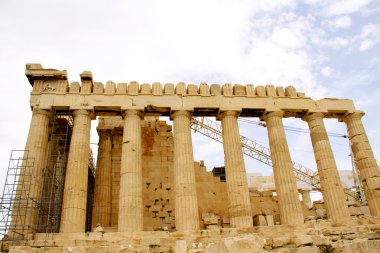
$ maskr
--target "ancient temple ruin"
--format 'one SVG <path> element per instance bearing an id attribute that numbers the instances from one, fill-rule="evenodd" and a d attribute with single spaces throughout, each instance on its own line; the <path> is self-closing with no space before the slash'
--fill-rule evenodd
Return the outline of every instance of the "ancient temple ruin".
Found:
<path id="1" fill-rule="evenodd" d="M 356 237 L 371 238 L 371 245 L 380 245 L 380 172 L 361 120 L 364 112 L 357 110 L 350 99 L 328 99 L 314 100 L 290 86 L 286 87 L 219 84 L 152 84 L 132 82 L 116 84 L 110 81 L 105 84 L 94 81 L 91 72 L 85 71 L 80 75 L 81 83 L 68 81 L 66 71 L 44 68 L 39 64 L 26 64 L 26 75 L 32 87 L 30 103 L 33 114 L 24 154 L 18 161 L 17 178 L 13 183 L 13 197 L 8 197 L 9 203 L 4 242 L 7 247 L 21 250 L 24 241 L 30 247 L 61 247 L 59 248 L 87 246 L 90 253 L 95 241 L 104 240 L 100 247 L 113 248 L 128 247 L 114 239 L 123 237 L 136 252 L 143 247 L 164 247 L 161 252 L 186 252 L 191 247 L 205 246 L 194 252 L 232 252 L 223 242 L 223 236 L 245 240 L 269 251 L 286 246 L 286 242 L 274 246 L 275 238 L 288 233 L 297 238 L 311 238 L 307 243 L 288 241 L 296 247 L 308 247 L 318 253 L 320 244 L 312 240 L 311 230 L 320 231 L 334 227 L 342 237 L 348 228 L 353 241 Z M 282 119 L 290 116 L 308 122 L 318 173 L 318 185 L 323 195 L 326 217 L 320 222 L 309 222 L 307 217 L 314 215 L 308 195 L 304 191 L 300 202 L 294 170 L 283 126 Z M 270 157 L 273 168 L 276 195 L 252 190 L 248 186 L 238 122 L 238 117 L 254 117 L 266 122 L 270 147 Z M 357 217 L 350 211 L 348 199 L 342 185 L 324 124 L 323 118 L 333 118 L 346 124 L 354 157 L 370 215 Z M 225 179 L 206 170 L 202 161 L 194 162 L 191 134 L 192 117 L 213 117 L 220 122 L 224 154 Z M 96 170 L 91 161 L 90 138 L 91 122 L 98 117 L 99 143 Z M 170 117 L 173 127 L 161 118 Z M 209 251 L 214 243 L 219 251 Z M 84 243 L 72 242 L 73 238 Z"/>

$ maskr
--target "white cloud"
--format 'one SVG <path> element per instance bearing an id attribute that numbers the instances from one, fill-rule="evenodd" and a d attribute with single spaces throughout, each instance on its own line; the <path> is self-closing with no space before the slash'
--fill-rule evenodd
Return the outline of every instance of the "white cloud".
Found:
<path id="1" fill-rule="evenodd" d="M 352 18 L 351 20 L 350 16 L 341 16 L 339 17 L 338 17 L 329 21 L 328 22 L 329 25 L 335 28 L 339 28 L 346 29 L 351 27 L 352 23 Z"/>
<path id="2" fill-rule="evenodd" d="M 323 67 L 321 70 L 321 74 L 325 77 L 331 77 L 333 72 L 333 69 L 327 66 Z"/>
<path id="3" fill-rule="evenodd" d="M 340 48 L 345 47 L 349 45 L 349 40 L 345 38 L 339 37 L 337 37 L 330 40 L 326 40 L 325 42 L 325 45 L 327 45 L 337 49 Z"/>
<path id="4" fill-rule="evenodd" d="M 372 48 L 376 45 L 380 43 L 380 23 L 375 24 L 373 23 L 369 23 L 363 27 L 361 33 L 357 36 L 356 36 L 355 40 L 358 40 L 360 43 L 359 49 L 360 51 L 364 51 L 368 50 Z"/>
<path id="5" fill-rule="evenodd" d="M 334 16 L 345 15 L 358 12 L 363 12 L 367 11 L 367 9 L 368 5 L 374 0 L 333 0 L 335 1 L 327 0 L 306 0 L 305 2 L 313 6 L 317 9 L 320 14 L 324 16 Z"/>
<path id="6" fill-rule="evenodd" d="M 327 7 L 326 14 L 329 15 L 336 15 L 349 14 L 360 11 L 360 10 L 364 10 L 366 6 L 370 3 L 371 3 L 371 0 L 340 0 L 336 1 L 328 1 L 330 2 L 328 6 Z"/>
<path id="7" fill-rule="evenodd" d="M 359 46 L 360 51 L 365 51 L 372 48 L 374 45 L 375 44 L 374 41 L 373 41 L 369 39 L 368 39 L 366 40 L 365 40 L 360 43 L 360 48 Z"/>

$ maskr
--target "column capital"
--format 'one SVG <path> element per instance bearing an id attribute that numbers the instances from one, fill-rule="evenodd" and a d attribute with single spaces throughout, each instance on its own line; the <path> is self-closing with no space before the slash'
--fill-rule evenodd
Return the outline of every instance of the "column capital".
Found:
<path id="1" fill-rule="evenodd" d="M 33 114 L 38 114 L 45 115 L 49 117 L 53 116 L 53 114 L 52 110 L 42 109 L 37 108 L 33 108 Z"/>
<path id="2" fill-rule="evenodd" d="M 80 115 L 89 116 L 91 120 L 94 119 L 95 119 L 95 114 L 92 110 L 82 109 L 77 109 L 73 111 L 73 114 L 72 112 L 74 119 L 77 115 L 78 116 Z"/>
<path id="3" fill-rule="evenodd" d="M 308 112 L 310 113 L 306 113 L 301 119 L 304 121 L 308 122 L 316 118 L 321 118 L 323 119 L 324 117 L 324 113 L 320 112 Z"/>
<path id="4" fill-rule="evenodd" d="M 180 110 L 176 111 L 175 111 L 171 113 L 170 118 L 173 119 L 177 117 L 178 116 L 185 116 L 189 118 L 190 119 L 192 117 L 193 113 L 192 111 Z"/>
<path id="5" fill-rule="evenodd" d="M 265 120 L 272 117 L 278 117 L 282 118 L 284 116 L 284 112 L 282 111 L 265 111 L 262 116 L 261 118 L 264 120 Z"/>
<path id="6" fill-rule="evenodd" d="M 365 114 L 365 112 L 361 111 L 355 111 L 353 112 L 348 112 L 343 115 L 340 119 L 339 121 L 347 122 L 346 121 L 348 120 L 355 119 L 361 119 Z"/>
<path id="7" fill-rule="evenodd" d="M 216 118 L 218 119 L 216 120 L 220 120 L 222 119 L 226 116 L 231 116 L 238 117 L 240 115 L 241 111 L 232 110 L 229 110 L 225 111 L 221 111 L 218 113 Z"/>
<path id="8" fill-rule="evenodd" d="M 138 116 L 142 119 L 144 118 L 144 113 L 142 111 L 138 110 L 130 109 L 131 110 L 126 110 L 122 112 L 122 117 L 125 118 L 127 116 L 137 115 Z"/>

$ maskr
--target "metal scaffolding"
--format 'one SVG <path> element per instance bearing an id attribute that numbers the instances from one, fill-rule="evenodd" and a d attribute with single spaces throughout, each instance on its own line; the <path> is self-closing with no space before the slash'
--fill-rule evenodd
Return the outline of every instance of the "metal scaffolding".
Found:
<path id="1" fill-rule="evenodd" d="M 53 121 L 49 141 L 48 152 L 46 164 L 43 173 L 43 178 L 42 195 L 41 195 L 37 227 L 36 231 L 40 233 L 53 233 L 59 232 L 60 218 L 62 203 L 67 159 L 72 132 L 72 119 L 71 115 L 55 114 L 55 118 Z"/>
<path id="2" fill-rule="evenodd" d="M 47 158 L 43 169 L 42 182 L 41 197 L 37 199 L 32 199 L 30 194 L 33 184 L 32 175 L 34 164 L 34 159 L 30 157 L 28 151 L 22 150 L 16 150 L 12 151 L 9 163 L 3 194 L 0 201 L 0 232 L 7 241 L 29 239 L 28 234 L 41 233 L 54 233 L 59 232 L 66 169 L 71 137 L 72 136 L 73 120 L 72 116 L 70 112 L 55 112 L 54 117 L 51 121 L 47 154 Z M 92 154 L 90 151 L 89 158 L 87 206 L 86 231 L 91 231 L 91 219 L 94 189 L 95 171 L 95 166 Z M 31 224 L 28 213 L 33 208 L 38 210 L 37 224 Z"/>
<path id="3" fill-rule="evenodd" d="M 214 121 L 204 117 L 193 117 L 191 123 L 191 128 L 196 132 L 198 132 L 204 135 L 221 143 L 223 142 L 222 133 L 222 129 L 220 124 Z M 240 136 L 241 141 L 242 145 L 242 149 L 244 154 L 257 160 L 271 167 L 273 167 L 271 158 L 270 153 L 270 149 L 258 143 L 243 136 Z M 317 172 L 309 169 L 303 165 L 292 160 L 293 165 L 293 169 L 295 173 L 297 180 L 304 182 L 310 185 L 315 189 L 320 189 L 320 179 Z M 357 200 L 357 193 L 347 190 L 344 192 L 351 197 Z"/>
<path id="4" fill-rule="evenodd" d="M 32 233 L 33 228 L 29 226 L 29 221 L 25 219 L 29 216 L 26 215 L 29 210 L 35 206 L 30 203 L 33 201 L 29 196 L 32 183 L 32 173 L 34 165 L 34 159 L 30 157 L 27 150 L 12 150 L 10 158 L 2 196 L 0 204 L 0 234 L 4 236 L 4 239 L 9 239 L 16 238 L 21 239 L 26 238 L 29 233 Z"/>

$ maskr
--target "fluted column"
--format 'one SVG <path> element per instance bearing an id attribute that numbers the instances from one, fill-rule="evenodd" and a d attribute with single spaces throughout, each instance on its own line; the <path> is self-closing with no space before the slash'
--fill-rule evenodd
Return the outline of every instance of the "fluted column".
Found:
<path id="1" fill-rule="evenodd" d="M 111 162 L 112 140 L 112 135 L 111 131 L 98 129 L 99 137 L 98 157 L 94 191 L 94 202 L 93 207 L 92 224 L 94 228 L 98 224 L 104 227 L 111 227 Z"/>
<path id="2" fill-rule="evenodd" d="M 141 136 L 141 122 L 142 114 L 136 110 L 127 110 L 124 114 L 124 125 L 123 136 L 122 151 L 120 175 L 119 209 L 118 226 L 118 232 L 134 232 L 143 230 L 143 210 L 142 187 L 142 159 Z"/>
<path id="3" fill-rule="evenodd" d="M 74 122 L 68 157 L 62 207 L 60 233 L 85 232 L 87 195 L 88 173 L 89 168 L 90 140 L 91 119 L 90 114 L 87 110 L 77 110 L 73 112 Z"/>
<path id="4" fill-rule="evenodd" d="M 357 112 L 346 115 L 343 119 L 346 124 L 351 144 L 352 151 L 354 156 L 357 167 L 359 171 L 360 177 L 371 214 L 373 216 L 380 216 L 380 172 L 367 136 L 363 125 L 361 119 L 364 113 L 360 112 Z"/>
<path id="5" fill-rule="evenodd" d="M 219 115 L 222 125 L 222 129 L 224 153 L 225 167 L 227 189 L 228 195 L 230 221 L 231 227 L 237 228 L 248 227 L 252 227 L 253 225 L 251 206 L 249 195 L 249 191 L 247 182 L 246 173 L 239 130 L 237 119 L 238 115 L 238 112 L 232 111 L 225 111 Z"/>
<path id="6" fill-rule="evenodd" d="M 192 143 L 190 124 L 192 114 L 188 111 L 176 111 L 171 116 L 173 120 L 174 132 L 174 178 L 175 200 L 175 219 L 177 231 L 195 231 L 199 229 L 199 222 L 198 205 L 196 191 L 196 185 L 194 167 L 194 163 Z"/>
<path id="7" fill-rule="evenodd" d="M 309 126 L 311 139 L 318 170 L 318 174 L 320 179 L 321 189 L 326 209 L 328 219 L 330 219 L 335 222 L 345 222 L 351 219 L 342 185 L 336 164 L 327 133 L 324 125 L 323 118 L 324 117 L 323 113 L 312 113 L 302 118 L 302 119 L 307 122 Z"/>
<path id="8" fill-rule="evenodd" d="M 263 117 L 266 122 L 270 146 L 272 163 L 279 208 L 281 223 L 284 224 L 299 224 L 304 222 L 302 210 L 298 195 L 296 180 L 293 170 L 293 166 L 289 150 L 287 143 L 282 121 L 283 112 L 269 112 Z"/>
<path id="9" fill-rule="evenodd" d="M 305 205 L 310 208 L 311 208 L 313 204 L 312 203 L 310 196 L 310 190 L 308 190 L 302 189 L 304 190 L 300 190 L 300 192 L 302 196 L 302 200 L 304 204 Z"/>
<path id="10" fill-rule="evenodd" d="M 48 110 L 34 109 L 33 112 L 25 149 L 24 159 L 29 158 L 24 160 L 20 172 L 19 184 L 16 191 L 16 199 L 22 199 L 28 202 L 28 207 L 22 206 L 14 206 L 12 213 L 12 223 L 13 227 L 17 222 L 16 232 L 13 236 L 25 235 L 26 230 L 32 229 L 34 231 L 38 216 L 38 208 L 36 201 L 38 202 L 41 196 L 43 177 L 43 169 L 45 165 L 48 151 L 49 124 L 52 116 L 52 112 Z"/>

